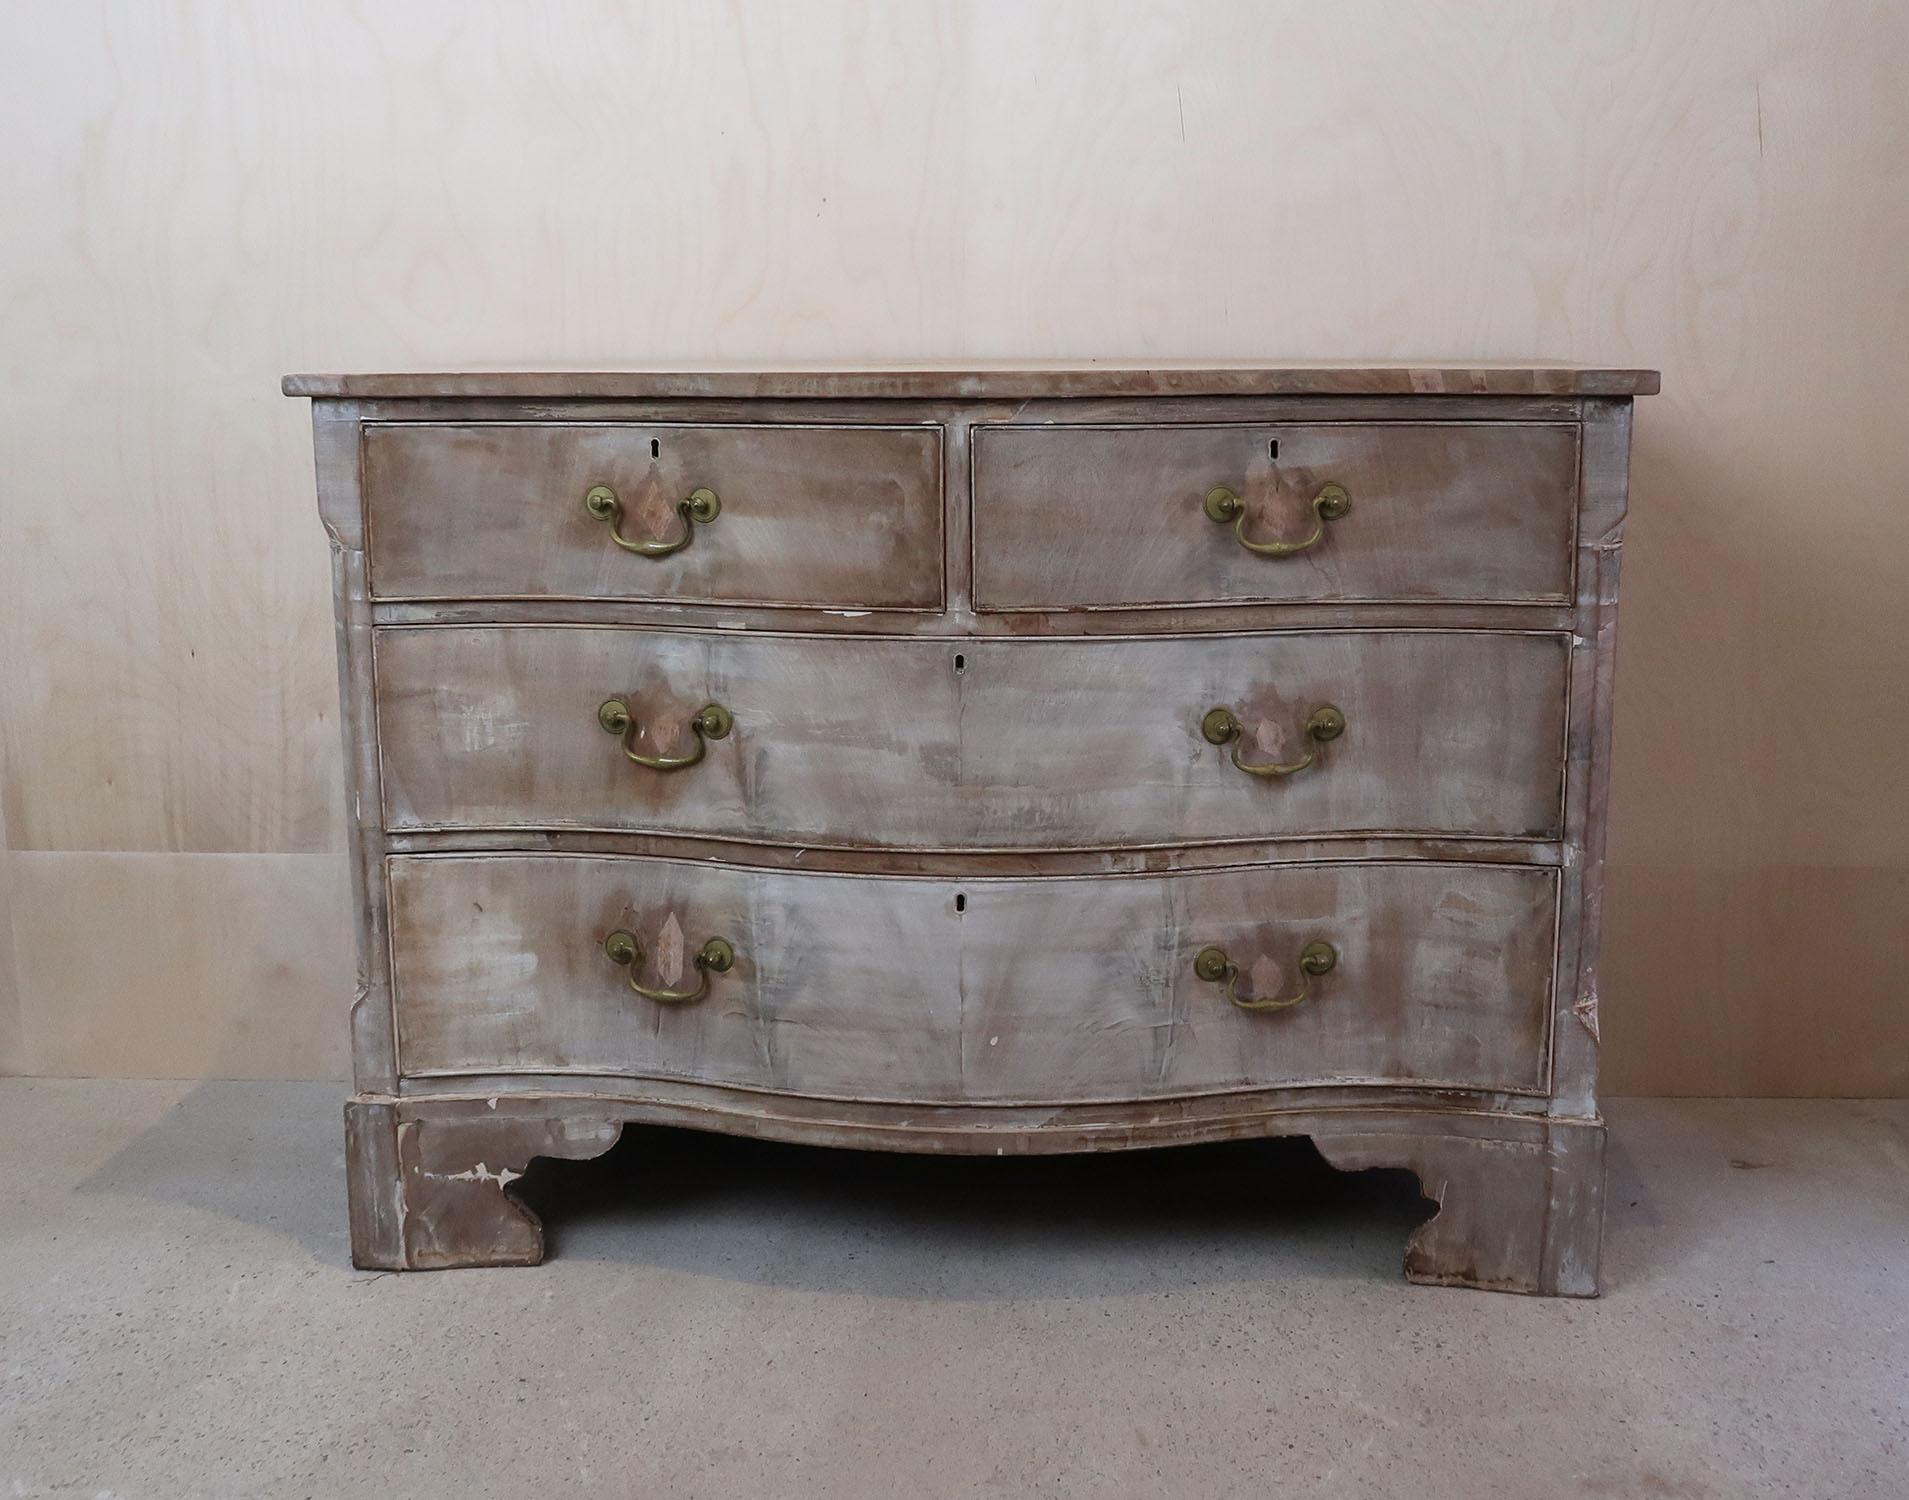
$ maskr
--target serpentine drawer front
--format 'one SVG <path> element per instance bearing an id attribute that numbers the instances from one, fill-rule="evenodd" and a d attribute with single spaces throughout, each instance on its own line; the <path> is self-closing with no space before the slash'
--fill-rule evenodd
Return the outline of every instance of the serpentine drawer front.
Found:
<path id="1" fill-rule="evenodd" d="M 1556 908 L 1555 870 L 1431 863 L 1327 863 L 1143 877 L 939 880 L 755 870 L 619 856 L 399 856 L 390 870 L 400 1062 L 405 1075 L 567 1072 L 672 1077 L 794 1094 L 935 1103 L 1112 1100 L 1291 1083 L 1410 1082 L 1477 1089 L 1542 1091 Z M 1207 980 L 1195 963 L 1206 949 L 1219 949 L 1238 974 Z M 730 946 L 730 967 L 713 973 L 695 960 L 712 937 Z M 1308 976 L 1299 957 L 1311 942 L 1330 945 L 1332 967 Z M 629 933 L 637 954 L 621 963 L 604 950 L 610 933 Z"/>
<path id="2" fill-rule="evenodd" d="M 514 1186 L 536 1158 L 600 1155 L 632 1120 L 826 1145 L 983 1154 L 1082 1151 L 1304 1134 L 1338 1167 L 1405 1167 L 1437 1207 L 1406 1248 L 1413 1280 L 1582 1296 L 1596 1291 L 1605 1136 L 1596 1101 L 1599 920 L 1616 605 L 1633 397 L 1657 388 L 1651 372 L 1567 367 L 1077 368 L 289 377 L 287 393 L 312 397 L 320 505 L 334 553 L 359 957 L 347 1150 L 354 1262 L 398 1269 L 536 1262 L 544 1240 Z"/>
<path id="3" fill-rule="evenodd" d="M 1560 835 L 1568 637 L 1539 633 L 1354 631 L 1103 641 L 945 641 L 690 633 L 646 629 L 482 626 L 385 629 L 376 648 L 387 823 L 391 829 L 518 827 L 688 833 L 785 843 L 939 849 L 1100 847 L 1396 830 L 1544 839 Z M 720 735 L 702 732 L 695 717 L 710 704 L 721 710 Z M 1238 732 L 1210 740 L 1208 716 L 1218 714 Z"/>

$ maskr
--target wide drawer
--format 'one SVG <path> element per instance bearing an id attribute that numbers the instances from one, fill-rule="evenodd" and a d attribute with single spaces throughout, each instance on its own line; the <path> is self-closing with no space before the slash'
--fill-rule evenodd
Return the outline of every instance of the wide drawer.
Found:
<path id="1" fill-rule="evenodd" d="M 1374 1082 L 1536 1092 L 1545 1088 L 1557 872 L 1537 867 L 1387 862 L 1282 866 L 1170 875 L 951 881 L 762 871 L 665 860 L 583 855 L 438 855 L 389 860 L 392 948 L 401 1069 L 408 1076 L 562 1071 L 689 1079 L 796 1094 L 941 1102 L 1059 1102 L 1185 1094 L 1273 1085 Z M 1249 1012 L 1227 998 L 1289 1000 L 1301 991 L 1300 953 L 1310 944 L 1330 945 L 1332 967 L 1304 978 L 1306 997 L 1284 1009 Z M 697 967 L 709 938 L 730 945 L 726 971 Z M 1195 963 L 1205 948 L 1221 949 L 1232 969 L 1204 979 Z M 605 947 L 614 932 L 630 936 L 616 962 Z M 657 1001 L 631 987 L 643 989 L 695 998 Z"/>
<path id="2" fill-rule="evenodd" d="M 372 591 L 379 598 L 597 598 L 903 609 L 938 609 L 943 593 L 940 427 L 457 423 L 372 423 L 364 429 L 363 465 Z"/>
<path id="3" fill-rule="evenodd" d="M 974 596 L 978 609 L 1000 611 L 1293 601 L 1567 601 L 1570 597 L 1578 463 L 1577 427 L 1567 424 L 1329 423 L 1195 426 L 986 426 L 975 429 L 972 449 Z M 1268 545 L 1299 549 L 1274 556 Z"/>
<path id="4" fill-rule="evenodd" d="M 873 639 L 563 626 L 381 628 L 375 661 L 386 824 L 391 830 L 517 828 L 660 832 L 782 843 L 930 849 L 1064 849 L 1387 832 L 1543 838 L 1560 836 L 1568 641 L 1564 634 L 1460 631 L 1300 631 L 1254 635 L 1081 640 Z M 1211 711 L 1225 709 L 1242 733 L 1216 745 L 1202 731 Z M 1343 716 L 1344 733 L 1322 742 L 1307 729 L 1327 707 Z M 720 738 L 691 723 L 710 704 L 731 719 Z M 633 728 L 606 732 L 601 710 L 613 699 L 627 709 Z M 671 770 L 636 764 L 629 755 L 700 760 Z M 1252 775 L 1245 767 L 1306 765 L 1282 775 Z"/>

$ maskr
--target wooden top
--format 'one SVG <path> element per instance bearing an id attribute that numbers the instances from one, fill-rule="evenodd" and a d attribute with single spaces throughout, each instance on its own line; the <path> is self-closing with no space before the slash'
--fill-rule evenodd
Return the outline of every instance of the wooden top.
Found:
<path id="1" fill-rule="evenodd" d="M 286 396 L 379 399 L 467 397 L 528 400 L 700 398 L 1019 399 L 1050 397 L 1407 395 L 1574 396 L 1624 397 L 1654 394 L 1661 388 L 1658 371 L 1551 364 L 1317 364 L 1278 366 L 1240 362 L 1081 362 L 1048 364 L 900 365 L 871 368 L 817 367 L 587 372 L 546 371 L 434 373 L 292 374 L 282 381 Z"/>

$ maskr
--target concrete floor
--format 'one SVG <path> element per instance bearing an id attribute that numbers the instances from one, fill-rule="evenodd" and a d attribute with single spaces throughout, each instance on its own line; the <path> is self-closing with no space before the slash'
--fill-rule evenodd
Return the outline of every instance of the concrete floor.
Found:
<path id="1" fill-rule="evenodd" d="M 671 1497 L 1246 1496 L 1909 1496 L 1909 1102 L 1615 1102 L 1605 1299 L 1571 1303 L 1407 1286 L 1397 1274 L 1402 1239 L 1425 1208 L 1406 1177 L 1332 1175 L 1298 1142 L 1029 1161 L 880 1158 L 640 1130 L 601 1163 L 540 1165 L 530 1185 L 548 1212 L 555 1258 L 543 1268 L 391 1276 L 348 1268 L 335 1086 L 0 1081 L 0 1496 L 354 1495 Z"/>

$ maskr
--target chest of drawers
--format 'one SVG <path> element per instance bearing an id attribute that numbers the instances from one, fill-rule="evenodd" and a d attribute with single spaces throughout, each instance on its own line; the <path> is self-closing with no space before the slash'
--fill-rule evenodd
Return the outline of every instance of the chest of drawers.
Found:
<path id="1" fill-rule="evenodd" d="M 333 546 L 360 952 L 346 1136 L 354 1260 L 387 1269 L 537 1262 L 543 1230 L 509 1189 L 535 1156 L 595 1156 L 636 1120 L 827 1145 L 988 1154 L 1099 1150 L 1297 1133 L 1342 1168 L 1406 1167 L 1438 1207 L 1406 1249 L 1412 1279 L 1568 1295 L 1596 1292 L 1605 1134 L 1596 1109 L 1598 912 L 1615 612 L 1632 398 L 1657 388 L 1651 372 L 1566 368 L 1089 368 L 288 377 L 287 393 L 312 397 L 320 506 Z"/>

